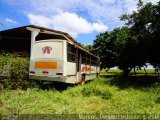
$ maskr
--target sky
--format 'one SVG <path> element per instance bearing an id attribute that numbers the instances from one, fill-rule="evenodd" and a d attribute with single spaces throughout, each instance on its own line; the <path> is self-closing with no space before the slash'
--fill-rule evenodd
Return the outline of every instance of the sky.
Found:
<path id="1" fill-rule="evenodd" d="M 136 3 L 137 5 L 137 0 L 0 0 L 0 22 L 4 24 L 2 26 L 0 23 L 0 31 L 17 27 L 28 25 L 36 25 L 53 29 L 69 33 L 72 37 L 76 39 L 79 43 L 86 44 L 92 44 L 94 39 L 95 39 L 98 34 L 106 31 L 110 31 L 114 29 L 116 27 L 120 27 L 124 25 L 124 21 L 120 21 L 119 17 L 124 13 L 130 14 L 133 10 L 135 11 L 137 10 Z M 156 3 L 159 0 L 144 0 L 145 3 L 148 2 Z"/>

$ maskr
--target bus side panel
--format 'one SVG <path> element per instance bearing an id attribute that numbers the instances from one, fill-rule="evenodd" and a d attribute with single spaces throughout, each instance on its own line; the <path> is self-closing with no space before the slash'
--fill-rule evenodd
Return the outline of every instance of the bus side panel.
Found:
<path id="1" fill-rule="evenodd" d="M 91 66 L 91 74 L 96 73 L 97 73 L 97 69 L 96 66 Z"/>
<path id="2" fill-rule="evenodd" d="M 100 74 L 100 67 L 98 65 L 96 68 L 96 73 Z"/>
<path id="3" fill-rule="evenodd" d="M 66 79 L 66 83 L 69 83 L 74 84 L 79 82 L 76 81 L 77 77 L 74 75 L 72 76 L 67 76 Z"/>
<path id="4" fill-rule="evenodd" d="M 76 63 L 68 62 L 66 64 L 66 75 L 75 75 L 76 77 L 76 71 L 77 73 L 76 68 Z"/>
<path id="5" fill-rule="evenodd" d="M 86 65 L 85 64 L 81 64 L 81 74 L 85 74 L 86 69 Z"/>
<path id="6" fill-rule="evenodd" d="M 95 74 L 86 74 L 85 78 L 86 82 L 87 80 L 91 80 L 95 78 L 96 78 L 97 75 Z"/>
<path id="7" fill-rule="evenodd" d="M 29 75 L 34 75 L 35 70 L 35 66 L 33 61 L 35 60 L 31 59 L 30 58 L 29 69 Z"/>

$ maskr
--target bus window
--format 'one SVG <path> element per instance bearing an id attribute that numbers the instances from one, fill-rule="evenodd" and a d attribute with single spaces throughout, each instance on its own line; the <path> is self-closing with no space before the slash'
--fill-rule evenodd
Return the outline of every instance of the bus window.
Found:
<path id="1" fill-rule="evenodd" d="M 76 47 L 75 49 L 74 45 L 68 43 L 67 46 L 67 61 L 70 62 L 76 62 Z"/>
<path id="2" fill-rule="evenodd" d="M 100 61 L 98 59 L 96 62 L 96 66 L 100 66 Z"/>
<path id="3" fill-rule="evenodd" d="M 92 66 L 96 66 L 97 62 L 97 58 L 93 56 L 91 56 L 91 64 Z"/>
<path id="4" fill-rule="evenodd" d="M 90 65 L 90 59 L 91 59 L 89 54 L 87 54 L 87 65 Z"/>
<path id="5" fill-rule="evenodd" d="M 35 41 L 45 40 L 49 40 L 47 39 L 53 40 L 58 39 L 65 40 L 67 39 L 63 36 L 61 35 L 49 34 L 45 33 L 41 33 L 37 35 L 35 39 L 37 40 Z"/>
<path id="6" fill-rule="evenodd" d="M 86 64 L 86 52 L 82 51 L 81 51 L 81 60 L 82 58 L 81 62 L 82 64 Z"/>

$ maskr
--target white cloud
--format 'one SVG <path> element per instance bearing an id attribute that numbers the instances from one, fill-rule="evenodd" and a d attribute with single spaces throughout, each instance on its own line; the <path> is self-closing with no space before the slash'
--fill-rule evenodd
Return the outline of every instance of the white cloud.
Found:
<path id="1" fill-rule="evenodd" d="M 158 0 L 144 0 L 145 3 L 150 2 L 154 3 L 155 4 L 160 1 Z"/>
<path id="2" fill-rule="evenodd" d="M 28 0 L 32 9 L 32 12 L 35 14 L 42 14 L 40 15 L 51 17 L 51 16 L 66 12 L 74 13 L 79 14 L 80 12 L 84 12 L 86 15 L 87 16 L 82 16 L 87 19 L 89 18 L 92 21 L 98 22 L 99 21 L 106 24 L 110 27 L 110 26 L 114 27 L 118 26 L 123 23 L 121 22 L 120 22 L 119 18 L 124 12 L 131 13 L 132 10 L 136 9 L 136 0 L 95 0 L 54 0 L 45 0 L 45 2 L 42 0 Z M 37 4 L 38 2 L 38 6 L 37 8 Z M 26 8 L 28 8 L 27 6 Z"/>
<path id="3" fill-rule="evenodd" d="M 8 22 L 15 24 L 17 24 L 17 21 L 13 20 L 9 18 L 6 18 L 5 21 Z"/>
<path id="4" fill-rule="evenodd" d="M 31 24 L 33 24 L 47 27 L 63 31 L 68 33 L 75 37 L 77 34 L 81 34 L 81 33 L 85 34 L 95 32 L 93 31 L 99 32 L 103 32 L 107 30 L 108 28 L 107 26 L 102 23 L 96 22 L 92 23 L 81 17 L 74 13 L 65 12 L 54 16 L 48 17 L 40 15 L 33 14 L 29 14 L 27 15 L 29 19 Z"/>
<path id="5" fill-rule="evenodd" d="M 123 13 L 131 13 L 134 9 L 136 12 L 137 8 L 137 4 L 138 0 L 44 0 L 1 0 L 11 5 L 15 5 L 13 6 L 20 9 L 26 14 L 31 13 L 40 17 L 47 17 L 42 19 L 41 22 L 45 19 L 50 18 L 50 20 L 53 16 L 57 16 L 56 20 L 57 19 L 59 18 L 57 17 L 63 13 L 75 13 L 85 19 L 88 23 L 92 23 L 97 22 L 100 24 L 102 22 L 103 24 L 108 25 L 111 31 L 115 27 L 123 25 L 123 22 L 120 21 L 119 18 Z M 149 2 L 156 3 L 160 0 L 144 0 L 144 3 Z M 47 23 L 42 23 L 45 24 L 49 24 Z M 71 29 L 73 29 L 72 26 Z"/>
<path id="6" fill-rule="evenodd" d="M 105 24 L 99 23 L 93 23 L 93 29 L 95 29 L 95 31 L 99 32 L 103 32 L 107 30 L 108 29 L 107 26 L 103 25 Z"/>
<path id="7" fill-rule="evenodd" d="M 51 21 L 49 18 L 39 15 L 29 14 L 26 16 L 28 17 L 31 24 L 39 25 L 40 26 L 45 26 L 43 27 L 47 26 L 46 27 L 50 25 Z"/>

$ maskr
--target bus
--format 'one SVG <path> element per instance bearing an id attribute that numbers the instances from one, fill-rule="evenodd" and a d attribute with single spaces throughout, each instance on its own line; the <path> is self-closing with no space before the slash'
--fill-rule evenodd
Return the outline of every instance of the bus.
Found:
<path id="1" fill-rule="evenodd" d="M 27 29 L 31 31 L 31 45 L 29 73 L 29 78 L 32 79 L 36 80 L 53 81 L 75 84 L 79 83 L 84 84 L 85 82 L 86 81 L 94 79 L 99 73 L 100 69 L 99 65 L 100 61 L 98 57 L 91 53 L 86 50 L 78 43 L 67 33 L 62 32 L 53 30 L 51 29 L 35 27 L 28 27 Z"/>

